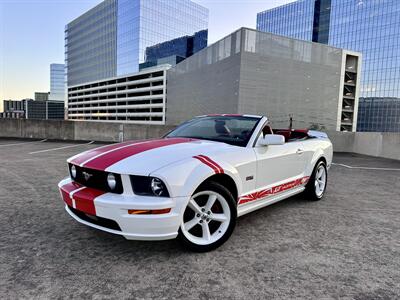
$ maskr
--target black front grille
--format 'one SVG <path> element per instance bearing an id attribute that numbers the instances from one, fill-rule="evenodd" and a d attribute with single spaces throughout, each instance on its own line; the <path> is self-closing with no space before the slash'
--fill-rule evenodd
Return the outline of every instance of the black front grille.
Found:
<path id="1" fill-rule="evenodd" d="M 114 190 L 111 190 L 107 182 L 107 177 L 110 173 L 102 171 L 80 167 L 76 165 L 75 166 L 77 173 L 75 178 L 72 177 L 71 170 L 72 164 L 69 164 L 70 175 L 73 180 L 83 185 L 84 186 L 107 192 L 122 194 L 123 190 L 121 175 L 112 173 L 116 179 L 116 186 Z"/>
<path id="2" fill-rule="evenodd" d="M 78 217 L 83 220 L 96 225 L 110 229 L 114 230 L 121 231 L 121 229 L 118 224 L 118 223 L 112 220 L 106 218 L 90 215 L 75 209 L 69 206 L 67 207 Z"/>

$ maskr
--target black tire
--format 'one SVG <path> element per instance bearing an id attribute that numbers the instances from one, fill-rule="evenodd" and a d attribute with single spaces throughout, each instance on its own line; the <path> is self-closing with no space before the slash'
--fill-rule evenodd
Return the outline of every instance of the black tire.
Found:
<path id="1" fill-rule="evenodd" d="M 200 214 L 195 213 L 193 209 L 188 206 L 185 209 L 183 220 L 178 233 L 178 238 L 185 249 L 196 252 L 205 252 L 213 250 L 217 248 L 227 241 L 233 232 L 236 225 L 237 213 L 237 209 L 236 202 L 230 191 L 225 187 L 218 183 L 210 181 L 203 184 L 196 190 L 193 196 L 203 193 L 213 192 L 223 197 L 217 199 L 210 210 L 212 215 L 218 213 L 218 209 L 226 214 L 230 216 L 224 223 L 217 221 L 207 219 L 208 233 L 211 233 L 209 237 L 218 238 L 214 242 L 207 244 L 201 244 L 193 242 L 190 238 L 191 236 L 196 237 L 193 233 L 188 231 L 195 230 L 199 231 L 198 225 L 199 225 L 203 235 L 203 222 L 207 223 L 200 219 L 204 216 L 198 217 Z M 202 209 L 207 207 L 208 196 L 206 193 L 205 195 L 201 195 L 195 198 L 198 206 Z M 203 221 L 202 224 L 198 223 L 191 229 L 187 230 L 183 228 L 185 222 L 194 221 L 195 217 L 199 220 L 199 222 Z M 212 234 L 211 232 L 211 225 L 217 229 Z M 220 205 L 223 198 L 226 201 L 224 205 Z M 223 234 L 219 229 L 224 226 Z M 207 197 L 207 199 L 203 199 L 200 197 Z M 229 207 L 229 211 L 227 212 L 227 207 Z M 208 212 L 204 212 L 201 214 L 205 214 Z M 217 236 L 221 234 L 220 238 Z M 219 233 L 216 232 L 218 229 Z"/>
<path id="2" fill-rule="evenodd" d="M 319 160 L 315 166 L 312 174 L 306 186 L 306 188 L 304 192 L 304 195 L 308 200 L 313 201 L 318 201 L 322 199 L 324 197 L 328 181 L 328 174 L 326 166 L 326 164 L 323 160 Z M 322 194 L 317 192 L 316 184 L 316 180 L 317 172 L 322 168 L 323 168 L 325 175 L 325 184 L 322 190 Z"/>

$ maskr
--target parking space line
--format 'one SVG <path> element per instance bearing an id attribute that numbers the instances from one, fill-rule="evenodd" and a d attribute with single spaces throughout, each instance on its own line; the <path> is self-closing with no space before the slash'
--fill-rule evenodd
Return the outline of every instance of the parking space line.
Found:
<path id="1" fill-rule="evenodd" d="M 47 139 L 45 139 L 38 141 L 24 142 L 20 143 L 8 144 L 3 144 L 5 145 L 0 144 L 0 147 L 5 147 L 12 146 L 23 145 L 35 143 L 39 143 L 47 141 Z"/>
<path id="2" fill-rule="evenodd" d="M 28 154 L 34 154 L 46 152 L 54 151 L 70 148 L 82 146 L 87 145 L 93 144 L 95 142 L 93 141 L 90 142 L 82 144 L 66 146 L 62 147 L 48 149 L 42 150 L 31 152 Z"/>
<path id="3" fill-rule="evenodd" d="M 376 170 L 393 171 L 400 171 L 400 169 L 394 168 L 388 168 L 370 167 L 365 167 L 351 166 L 343 164 L 337 163 L 332 163 L 332 165 L 335 165 L 351 169 L 357 169 L 372 170 Z"/>

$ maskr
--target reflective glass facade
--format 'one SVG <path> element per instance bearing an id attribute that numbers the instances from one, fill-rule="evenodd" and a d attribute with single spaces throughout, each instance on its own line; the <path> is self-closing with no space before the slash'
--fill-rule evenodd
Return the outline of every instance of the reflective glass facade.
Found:
<path id="1" fill-rule="evenodd" d="M 391 98 L 379 97 L 373 97 L 369 98 L 364 98 L 359 102 L 358 117 L 358 127 L 367 129 L 373 124 L 377 128 L 390 125 L 399 123 L 400 109 L 400 103 L 399 99 L 395 97 Z M 377 131 L 383 131 L 382 129 Z"/>
<path id="2" fill-rule="evenodd" d="M 117 5 L 117 47 L 117 69 L 116 74 L 118 76 L 138 71 L 139 58 L 140 30 L 140 0 L 118 0 Z"/>
<path id="3" fill-rule="evenodd" d="M 64 101 L 65 99 L 65 84 L 64 79 L 65 81 L 64 70 L 64 64 L 51 64 L 50 67 L 50 92 L 49 99 L 51 100 Z"/>
<path id="4" fill-rule="evenodd" d="M 336 47 L 362 52 L 363 58 L 358 121 L 357 131 L 383 131 L 400 132 L 400 113 L 398 109 L 400 100 L 400 0 L 332 0 L 328 1 L 320 0 L 302 0 L 267 11 L 259 13 L 257 17 L 257 29 L 291 37 L 326 43 Z M 300 11 L 306 7 L 314 12 L 310 14 L 294 14 L 293 11 Z M 326 40 L 315 40 L 315 33 L 322 33 Z M 321 14 L 319 18 L 326 26 L 314 23 L 318 13 Z M 315 10 L 318 1 L 320 6 L 320 11 Z M 304 34 L 313 30 L 314 35 Z M 307 24 L 303 26 L 296 26 L 296 24 Z"/>
<path id="5" fill-rule="evenodd" d="M 117 0 L 106 0 L 101 3 L 67 25 L 65 32 L 65 61 L 67 73 L 67 84 L 71 85 L 115 76 L 116 70 L 116 46 L 117 28 L 116 24 Z"/>
<path id="6" fill-rule="evenodd" d="M 147 47 L 145 53 L 145 63 L 140 65 L 140 67 L 144 66 L 148 66 L 166 63 L 173 65 L 192 55 L 202 49 L 207 47 L 208 30 L 203 30 L 198 32 L 191 36 L 185 36 L 181 37 L 151 46 Z"/>
<path id="7" fill-rule="evenodd" d="M 295 2 L 269 10 L 257 14 L 257 30 L 264 31 L 299 39 L 308 40 L 312 40 L 313 34 L 314 8 L 315 5 L 313 0 L 304 0 Z"/>
<path id="8" fill-rule="evenodd" d="M 189 0 L 106 0 L 67 25 L 65 34 L 66 42 L 66 62 L 68 86 L 111 77 L 125 75 L 139 71 L 139 64 L 146 61 L 145 53 L 147 48 L 158 44 L 184 36 L 192 35 L 199 31 L 206 30 L 208 26 L 208 10 L 201 6 Z"/>
<path id="9" fill-rule="evenodd" d="M 193 35 L 197 32 L 208 29 L 208 9 L 188 0 L 141 0 L 141 13 L 139 53 L 139 63 L 146 61 L 146 49 L 151 46 L 181 37 L 189 35 Z M 160 55 L 164 57 L 169 55 Z M 207 40 L 207 36 L 204 38 Z M 204 47 L 208 45 L 206 43 Z"/>

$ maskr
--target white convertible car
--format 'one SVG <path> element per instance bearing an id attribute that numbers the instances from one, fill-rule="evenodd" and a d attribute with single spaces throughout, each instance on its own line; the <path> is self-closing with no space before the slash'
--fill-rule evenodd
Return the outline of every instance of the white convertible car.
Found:
<path id="1" fill-rule="evenodd" d="M 84 152 L 68 159 L 70 177 L 59 182 L 59 189 L 67 212 L 80 223 L 111 233 L 121 235 L 128 239 L 141 240 L 163 240 L 178 237 L 187 248 L 196 251 L 206 251 L 214 249 L 224 243 L 232 233 L 238 217 L 304 191 L 306 199 L 317 200 L 323 198 L 327 183 L 327 172 L 332 160 L 332 144 L 324 133 L 306 130 L 272 129 L 266 117 L 247 115 L 209 115 L 195 118 L 181 125 L 161 139 L 132 141 L 109 145 Z"/>

